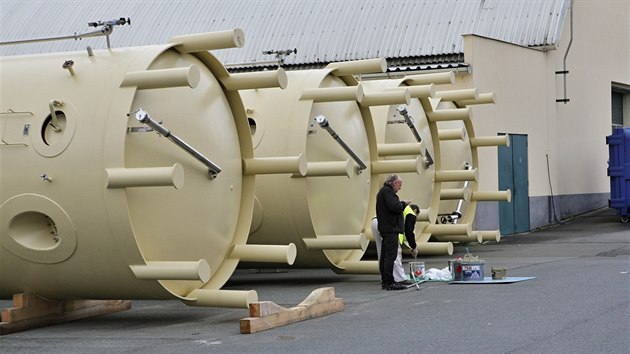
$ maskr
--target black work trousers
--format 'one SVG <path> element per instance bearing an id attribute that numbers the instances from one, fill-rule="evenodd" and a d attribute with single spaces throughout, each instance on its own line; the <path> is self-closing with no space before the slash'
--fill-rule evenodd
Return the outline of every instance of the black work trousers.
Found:
<path id="1" fill-rule="evenodd" d="M 395 260 L 397 256 L 398 246 L 398 234 L 394 233 L 382 233 L 381 235 L 382 239 L 381 254 L 379 261 L 379 270 L 381 274 L 381 280 L 385 286 L 389 286 L 395 282 L 393 274 L 393 269 Z"/>

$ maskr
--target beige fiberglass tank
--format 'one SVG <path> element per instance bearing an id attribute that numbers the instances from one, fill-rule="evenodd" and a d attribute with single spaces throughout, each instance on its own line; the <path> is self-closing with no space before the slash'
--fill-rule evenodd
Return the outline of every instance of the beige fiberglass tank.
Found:
<path id="1" fill-rule="evenodd" d="M 260 173 L 304 173 L 305 162 L 299 157 L 261 160 L 254 159 L 247 119 L 237 89 L 286 85 L 286 76 L 283 71 L 252 75 L 231 75 L 207 50 L 242 46 L 242 30 L 174 37 L 167 45 L 1 58 L 2 80 L 0 107 L 0 164 L 0 298 L 9 298 L 16 293 L 33 293 L 52 299 L 180 299 L 189 305 L 243 307 L 257 299 L 256 291 L 230 291 L 220 290 L 241 260 L 291 263 L 296 254 L 293 245 L 251 246 L 246 244 L 253 212 L 255 174 Z"/>
<path id="2" fill-rule="evenodd" d="M 364 94 L 362 86 L 358 85 L 353 75 L 368 72 L 383 72 L 386 66 L 384 59 L 369 60 L 329 64 L 325 69 L 287 72 L 289 83 L 285 91 L 273 88 L 241 92 L 253 132 L 254 153 L 256 157 L 279 155 L 304 155 L 307 160 L 307 172 L 304 177 L 296 174 L 286 175 L 262 176 L 256 180 L 256 205 L 249 243 L 276 244 L 296 243 L 297 255 L 294 266 L 311 268 L 328 267 L 338 273 L 378 274 L 378 264 L 374 261 L 360 261 L 369 242 L 365 234 L 375 209 L 375 197 L 379 187 L 372 182 L 382 173 L 390 173 L 398 168 L 380 164 L 376 151 L 376 144 L 369 108 L 373 105 L 386 105 L 409 102 L 408 91 L 385 93 Z M 417 170 L 417 162 L 411 161 L 412 168 Z"/>

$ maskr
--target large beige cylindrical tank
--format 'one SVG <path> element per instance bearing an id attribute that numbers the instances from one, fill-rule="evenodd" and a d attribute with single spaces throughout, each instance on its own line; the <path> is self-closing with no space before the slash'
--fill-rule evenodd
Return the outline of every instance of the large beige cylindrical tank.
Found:
<path id="1" fill-rule="evenodd" d="M 255 291 L 230 292 L 219 290 L 233 272 L 240 259 L 259 260 L 258 252 L 275 261 L 294 258 L 295 249 L 285 245 L 261 250 L 246 244 L 253 211 L 255 171 L 244 171 L 245 162 L 254 160 L 247 119 L 237 89 L 273 85 L 268 82 L 230 77 L 225 69 L 207 50 L 242 46 L 244 34 L 239 30 L 171 38 L 171 44 L 145 47 L 1 58 L 2 71 L 0 109 L 0 298 L 10 298 L 13 293 L 33 293 L 52 299 L 181 299 L 190 305 L 243 306 L 256 299 Z M 286 78 L 281 71 L 276 77 L 276 86 L 285 85 Z"/>
<path id="2" fill-rule="evenodd" d="M 372 181 L 379 176 L 373 164 L 378 159 L 372 121 L 369 109 L 371 105 L 409 101 L 406 91 L 394 95 L 366 94 L 351 75 L 365 72 L 382 72 L 385 68 L 385 60 L 371 60 L 332 64 L 324 69 L 287 72 L 289 84 L 285 90 L 272 89 L 241 91 L 253 133 L 254 154 L 257 158 L 272 155 L 305 155 L 307 160 L 307 176 L 293 174 L 258 177 L 256 187 L 256 203 L 249 243 L 276 244 L 296 243 L 297 256 L 294 266 L 312 268 L 326 267 L 341 273 L 378 273 L 378 264 L 373 261 L 360 261 L 368 244 L 366 233 L 374 210 L 376 193 L 379 186 Z"/>

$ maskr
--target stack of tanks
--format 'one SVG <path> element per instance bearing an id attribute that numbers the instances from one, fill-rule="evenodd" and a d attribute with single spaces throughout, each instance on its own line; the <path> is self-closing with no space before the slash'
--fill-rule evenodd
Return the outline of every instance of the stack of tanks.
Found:
<path id="1" fill-rule="evenodd" d="M 384 58 L 332 64 L 322 69 L 286 72 L 282 70 L 232 74 L 208 51 L 243 46 L 244 34 L 238 30 L 173 37 L 166 45 L 1 58 L 3 73 L 0 106 L 0 157 L 2 176 L 0 185 L 0 299 L 27 292 L 53 299 L 177 299 L 194 306 L 244 307 L 258 298 L 255 291 L 230 291 L 221 289 L 239 264 L 274 267 L 281 264 L 304 268 L 329 268 L 339 273 L 378 274 L 378 262 L 361 260 L 371 239 L 370 222 L 374 215 L 376 194 L 387 174 L 400 174 L 406 182 L 400 198 L 413 200 L 421 209 L 416 230 L 420 254 L 453 254 L 453 242 L 499 240 L 498 231 L 472 231 L 477 200 L 510 200 L 509 191 L 478 191 L 477 147 L 507 144 L 507 137 L 474 137 L 469 105 L 494 102 L 493 94 L 479 95 L 476 90 L 435 90 L 455 82 L 453 73 L 416 75 L 396 80 L 356 81 L 358 75 L 386 71 Z"/>

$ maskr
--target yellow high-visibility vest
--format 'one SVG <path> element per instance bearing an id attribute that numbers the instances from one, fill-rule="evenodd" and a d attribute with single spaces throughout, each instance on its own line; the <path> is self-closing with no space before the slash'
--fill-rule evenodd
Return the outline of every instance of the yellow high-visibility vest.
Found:
<path id="1" fill-rule="evenodd" d="M 410 205 L 407 205 L 403 212 L 403 227 L 404 227 L 406 220 L 406 216 L 410 214 L 416 215 L 412 208 L 411 209 Z M 399 241 L 401 245 L 403 244 L 405 239 L 404 231 L 403 229 L 403 233 L 399 233 Z"/>

